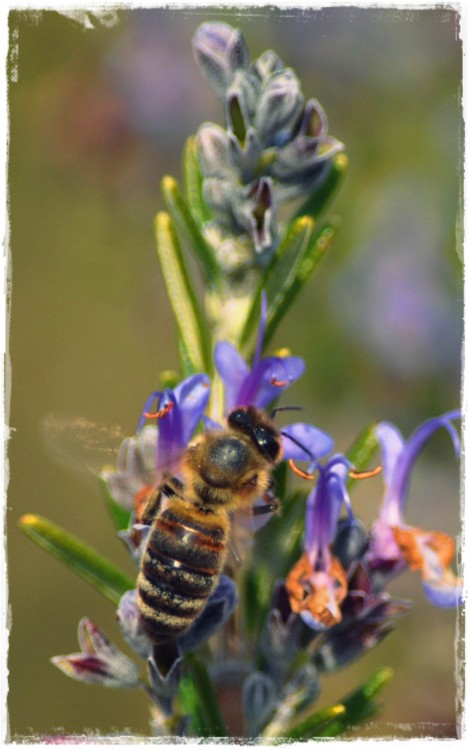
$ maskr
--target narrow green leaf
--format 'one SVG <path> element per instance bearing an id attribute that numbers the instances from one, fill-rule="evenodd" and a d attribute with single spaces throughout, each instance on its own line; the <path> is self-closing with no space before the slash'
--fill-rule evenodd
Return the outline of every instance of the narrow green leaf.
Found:
<path id="1" fill-rule="evenodd" d="M 373 422 L 367 426 L 358 436 L 349 449 L 346 454 L 347 457 L 351 462 L 357 471 L 363 471 L 367 468 L 379 448 L 379 442 L 376 433 L 376 427 L 377 423 Z M 349 479 L 348 482 L 349 485 L 353 483 L 354 479 Z"/>
<path id="2" fill-rule="evenodd" d="M 192 284 L 188 270 L 172 220 L 166 212 L 161 212 L 156 215 L 155 224 L 158 256 L 163 276 L 181 337 L 184 342 L 185 349 L 192 364 L 196 371 L 210 374 L 211 370 L 210 343 L 210 336 L 206 320 L 195 290 Z"/>
<path id="3" fill-rule="evenodd" d="M 185 343 L 184 339 L 180 336 L 178 336 L 178 347 L 180 362 L 180 366 L 183 374 L 183 378 L 188 377 L 197 373 L 198 371 L 190 355 Z"/>
<path id="4" fill-rule="evenodd" d="M 129 528 L 131 517 L 131 512 L 118 503 L 107 493 L 105 496 L 105 504 L 117 531 L 125 530 Z"/>
<path id="5" fill-rule="evenodd" d="M 338 718 L 345 714 L 345 706 L 341 704 L 335 704 L 335 705 L 322 709 L 310 715 L 302 721 L 289 729 L 286 735 L 289 739 L 294 739 L 299 740 L 317 737 L 321 731 L 326 731 L 329 726 L 334 722 L 336 725 Z"/>
<path id="6" fill-rule="evenodd" d="M 180 697 L 183 705 L 184 711 L 192 717 L 195 729 L 200 737 L 228 737 L 224 721 L 210 677 L 202 660 L 193 654 L 186 654 L 185 663 L 187 670 L 180 687 Z"/>
<path id="7" fill-rule="evenodd" d="M 327 737 L 337 736 L 345 732 L 350 728 L 361 723 L 380 711 L 380 705 L 373 700 L 393 676 L 393 669 L 386 667 L 379 670 L 365 683 L 359 688 L 348 695 L 342 702 L 345 708 L 345 713 L 334 722 L 319 732 L 318 736 Z"/>
<path id="8" fill-rule="evenodd" d="M 303 257 L 301 258 L 294 277 L 290 279 L 290 283 L 286 285 L 281 303 L 268 317 L 265 336 L 265 344 L 269 343 L 280 322 L 290 308 L 307 281 L 318 268 L 321 261 L 324 258 L 334 236 L 334 230 L 332 226 L 328 225 L 323 227 L 320 231 L 315 233 L 311 241 L 306 248 Z"/>
<path id="9" fill-rule="evenodd" d="M 135 587 L 135 582 L 92 548 L 54 523 L 40 516 L 26 514 L 20 520 L 20 527 L 30 538 L 70 568 L 75 573 L 92 585 L 114 603 L 118 605 L 123 593 Z"/>
<path id="10" fill-rule="evenodd" d="M 181 192 L 178 183 L 171 176 L 165 176 L 161 182 L 163 196 L 180 238 L 187 248 L 188 252 L 193 252 L 200 263 L 206 282 L 211 286 L 215 286 L 220 274 L 219 267 L 212 249 L 205 239 Z"/>
<path id="11" fill-rule="evenodd" d="M 191 720 L 190 728 L 195 735 L 200 736 L 201 730 L 205 725 L 205 719 L 200 698 L 195 683 L 190 675 L 184 675 L 180 681 L 178 688 L 178 692 L 181 705 L 182 714 L 189 716 Z"/>
<path id="12" fill-rule="evenodd" d="M 190 136 L 186 142 L 184 153 L 183 163 L 185 178 L 185 183 L 186 193 L 190 208 L 192 212 L 201 225 L 211 219 L 212 215 L 203 195 L 203 178 L 197 154 L 196 141 L 195 136 Z"/>
<path id="13" fill-rule="evenodd" d="M 250 566 L 246 566 L 241 581 L 241 592 L 243 604 L 242 608 L 246 633 L 251 635 L 257 632 L 263 620 L 264 611 L 267 605 L 266 599 L 267 587 L 262 571 L 259 567 Z"/>
<path id="14" fill-rule="evenodd" d="M 327 176 L 317 190 L 304 202 L 296 213 L 296 217 L 308 215 L 315 219 L 317 219 L 331 201 L 333 197 L 344 177 L 348 166 L 348 158 L 346 154 L 342 152 L 335 155 L 332 159 L 332 164 Z"/>
<path id="15" fill-rule="evenodd" d="M 241 345 L 246 346 L 253 336 L 259 323 L 261 294 L 265 290 L 268 303 L 267 324 L 275 316 L 282 303 L 287 290 L 294 281 L 297 272 L 310 241 L 313 231 L 313 221 L 308 217 L 302 217 L 291 223 L 279 245 L 276 254 L 259 281 L 258 287 L 253 297 L 253 303 L 247 318 L 241 338 Z"/>
<path id="16" fill-rule="evenodd" d="M 318 738 L 331 738 L 341 736 L 354 726 L 361 724 L 380 712 L 381 708 L 378 703 L 370 702 L 363 706 L 361 712 L 357 716 L 354 722 L 348 721 L 342 716 L 337 719 L 327 723 L 326 725 L 318 729 L 316 736 Z"/>

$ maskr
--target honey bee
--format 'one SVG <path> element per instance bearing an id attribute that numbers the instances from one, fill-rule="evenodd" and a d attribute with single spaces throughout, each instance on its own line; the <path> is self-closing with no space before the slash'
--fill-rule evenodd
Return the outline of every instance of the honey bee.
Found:
<path id="1" fill-rule="evenodd" d="M 228 554 L 233 514 L 252 508 L 253 514 L 271 513 L 278 508 L 278 501 L 271 492 L 273 470 L 282 457 L 281 432 L 264 412 L 252 406 L 236 408 L 228 415 L 226 428 L 201 434 L 187 448 L 182 459 L 179 478 L 168 473 L 149 499 L 141 520 L 151 525 L 141 562 L 137 583 L 140 622 L 149 639 L 156 645 L 167 643 L 186 632 L 202 611 L 210 594 L 216 587 Z M 261 496 L 267 500 L 261 506 L 253 507 L 254 501 Z"/>

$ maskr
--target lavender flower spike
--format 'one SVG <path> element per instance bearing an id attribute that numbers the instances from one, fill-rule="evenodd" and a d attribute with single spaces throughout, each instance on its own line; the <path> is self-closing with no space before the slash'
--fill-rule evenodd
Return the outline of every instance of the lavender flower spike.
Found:
<path id="1" fill-rule="evenodd" d="M 373 529 L 371 545 L 367 558 L 371 570 L 387 569 L 393 575 L 407 567 L 421 571 L 425 595 L 431 603 L 441 607 L 455 606 L 461 599 L 461 582 L 455 575 L 450 566 L 454 557 L 454 542 L 449 536 L 440 532 L 428 531 L 405 525 L 405 508 L 413 465 L 426 444 L 435 431 L 442 427 L 447 430 L 452 440 L 457 458 L 460 452 L 459 438 L 452 421 L 461 418 L 461 412 L 456 410 L 424 422 L 406 442 L 396 428 L 391 423 L 380 423 L 376 429 L 383 453 L 385 488 L 384 498 L 378 519 Z"/>

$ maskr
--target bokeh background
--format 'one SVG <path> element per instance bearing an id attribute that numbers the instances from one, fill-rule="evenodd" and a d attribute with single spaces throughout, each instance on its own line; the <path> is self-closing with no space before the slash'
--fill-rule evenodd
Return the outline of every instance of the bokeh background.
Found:
<path id="1" fill-rule="evenodd" d="M 147 394 L 158 386 L 159 371 L 177 367 L 173 322 L 154 253 L 153 216 L 163 206 L 158 184 L 165 173 L 181 176 L 180 153 L 186 137 L 204 120 L 221 121 L 221 109 L 193 62 L 190 40 L 202 20 L 222 20 L 243 27 L 253 58 L 270 46 L 299 73 L 305 95 L 317 97 L 328 112 L 331 133 L 346 144 L 351 168 L 330 212 L 341 219 L 338 236 L 329 257 L 278 333 L 275 345 L 286 345 L 307 360 L 308 373 L 289 395 L 290 402 L 302 404 L 306 418 L 331 433 L 342 451 L 370 419 L 392 419 L 407 435 L 425 418 L 455 407 L 460 401 L 462 310 L 462 268 L 459 230 L 462 144 L 461 81 L 462 54 L 457 14 L 449 9 L 399 10 L 345 8 L 304 11 L 259 10 L 235 13 L 200 9 L 119 11 L 88 28 L 53 11 L 10 14 L 9 104 L 10 108 L 9 185 L 11 236 L 10 354 L 12 366 L 7 516 L 8 576 L 11 623 L 9 654 L 9 713 L 12 738 L 36 737 L 62 730 L 68 733 L 148 733 L 148 704 L 142 693 L 107 690 L 70 681 L 49 663 L 50 656 L 77 651 L 76 628 L 81 616 L 88 615 L 123 647 L 112 605 L 28 540 L 18 529 L 18 518 L 27 511 L 45 515 L 70 530 L 132 573 L 126 552 L 113 533 L 97 484 L 71 473 L 51 458 L 40 432 L 46 414 L 63 412 L 105 423 L 118 423 L 131 434 Z M 417 577 L 409 573 L 394 584 L 393 592 L 416 603 L 391 636 L 361 661 L 325 681 L 322 705 L 339 698 L 381 665 L 393 666 L 396 675 L 383 694 L 385 705 L 382 716 L 355 736 L 457 736 L 459 690 L 455 612 L 432 609 L 424 599 Z M 419 462 L 413 477 L 409 507 L 410 523 L 460 534 L 459 473 L 448 438 L 437 434 Z M 356 511 L 368 520 L 373 518 L 382 491 L 379 477 L 356 490 Z"/>

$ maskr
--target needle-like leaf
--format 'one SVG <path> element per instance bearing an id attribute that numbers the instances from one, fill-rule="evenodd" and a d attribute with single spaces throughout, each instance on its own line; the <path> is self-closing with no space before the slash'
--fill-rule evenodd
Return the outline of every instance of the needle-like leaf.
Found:
<path id="1" fill-rule="evenodd" d="M 135 582 L 95 550 L 56 524 L 43 517 L 31 514 L 26 514 L 20 520 L 20 527 L 31 539 L 57 558 L 78 575 L 92 585 L 114 603 L 118 605 L 121 598 L 124 593 L 135 586 Z"/>
<path id="2" fill-rule="evenodd" d="M 187 199 L 192 212 L 199 224 L 203 224 L 211 219 L 211 212 L 204 199 L 202 186 L 203 182 L 203 176 L 201 171 L 197 154 L 196 141 L 195 136 L 190 136 L 186 142 L 183 160 L 183 165 L 185 177 L 185 184 Z"/>
<path id="3" fill-rule="evenodd" d="M 296 273 L 288 279 L 283 292 L 282 299 L 275 309 L 271 309 L 268 313 L 267 323 L 265 337 L 265 345 L 268 344 L 278 325 L 289 309 L 307 281 L 317 269 L 321 261 L 325 256 L 330 246 L 335 233 L 332 225 L 328 225 L 322 227 L 319 231 L 314 233 L 310 241 L 305 248 L 304 253 L 300 261 L 296 268 Z"/>
<path id="4" fill-rule="evenodd" d="M 241 345 L 245 347 L 253 337 L 259 322 L 261 298 L 262 292 L 266 293 L 268 303 L 267 316 L 267 325 L 272 320 L 282 305 L 286 292 L 294 281 L 298 270 L 310 241 L 313 230 L 313 221 L 308 217 L 301 217 L 293 222 L 289 227 L 280 243 L 275 256 L 261 277 L 253 297 L 253 302 L 241 338 Z"/>
<path id="5" fill-rule="evenodd" d="M 324 181 L 319 187 L 300 207 L 296 216 L 308 215 L 315 219 L 319 217 L 333 198 L 339 187 L 345 175 L 348 165 L 348 157 L 344 152 L 340 152 L 333 157 L 331 167 Z"/>
<path id="6" fill-rule="evenodd" d="M 376 422 L 368 424 L 355 440 L 347 452 L 347 457 L 358 471 L 364 471 L 370 464 L 370 462 L 379 448 L 379 442 L 376 433 Z M 349 479 L 347 484 L 352 484 L 355 480 Z"/>
<path id="7" fill-rule="evenodd" d="M 186 673 L 180 684 L 179 693 L 184 712 L 191 716 L 194 729 L 200 737 L 228 737 L 227 732 L 214 689 L 213 685 L 203 661 L 193 654 L 185 654 Z"/>
<path id="8" fill-rule="evenodd" d="M 196 371 L 210 374 L 212 367 L 210 353 L 210 335 L 204 314 L 188 270 L 172 219 L 167 212 L 161 212 L 156 215 L 155 224 L 157 247 L 157 252 L 168 295 L 174 312 L 180 335 L 189 358 Z"/>
<path id="9" fill-rule="evenodd" d="M 360 687 L 347 696 L 342 702 L 346 711 L 333 722 L 318 732 L 317 736 L 322 737 L 333 737 L 341 735 L 350 728 L 363 722 L 380 711 L 380 705 L 373 700 L 393 676 L 393 669 L 386 667 L 379 670 Z"/>
<path id="10" fill-rule="evenodd" d="M 219 275 L 219 267 L 212 249 L 205 239 L 187 203 L 182 194 L 178 183 L 171 176 L 165 176 L 162 181 L 162 192 L 169 212 L 172 218 L 180 239 L 189 251 L 193 252 L 200 264 L 206 283 L 212 287 L 216 285 Z"/>

